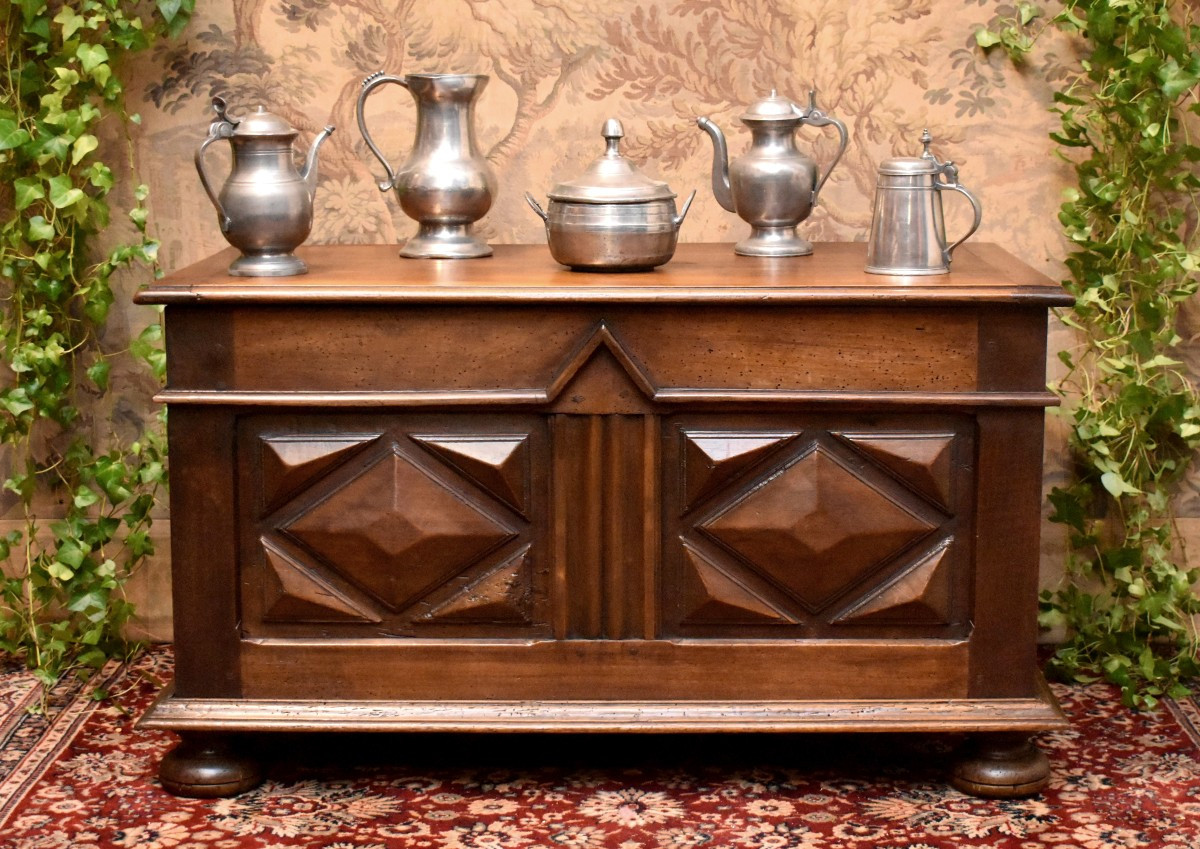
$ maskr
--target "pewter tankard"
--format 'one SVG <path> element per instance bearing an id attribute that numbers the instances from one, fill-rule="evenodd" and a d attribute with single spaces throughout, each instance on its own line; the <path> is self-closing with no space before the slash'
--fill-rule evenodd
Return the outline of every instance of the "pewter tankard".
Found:
<path id="1" fill-rule="evenodd" d="M 474 104 L 490 78 L 484 75 L 434 74 L 409 74 L 402 77 L 388 76 L 379 71 L 366 77 L 356 106 L 358 125 L 369 150 L 383 165 L 388 177 L 377 182 L 381 192 L 394 188 L 403 212 L 418 222 L 418 233 L 399 250 L 402 257 L 421 258 L 472 258 L 490 256 L 493 249 L 471 232 L 471 225 L 489 211 L 497 185 L 484 157 L 478 153 L 474 136 Z M 387 82 L 405 87 L 414 97 L 417 107 L 416 140 L 407 162 L 395 171 L 372 140 L 365 123 L 364 104 L 370 92 Z"/>
<path id="2" fill-rule="evenodd" d="M 978 230 L 981 220 L 981 207 L 975 197 L 958 182 L 958 169 L 951 161 L 939 162 L 929 149 L 932 138 L 926 128 L 921 138 L 925 150 L 920 157 L 898 157 L 886 160 L 880 164 L 871 231 L 868 246 L 866 271 L 870 273 L 896 275 L 935 275 L 948 273 L 953 250 Z M 947 244 L 941 197 L 943 191 L 955 191 L 964 195 L 974 208 L 974 220 L 968 232 L 955 242 Z"/>

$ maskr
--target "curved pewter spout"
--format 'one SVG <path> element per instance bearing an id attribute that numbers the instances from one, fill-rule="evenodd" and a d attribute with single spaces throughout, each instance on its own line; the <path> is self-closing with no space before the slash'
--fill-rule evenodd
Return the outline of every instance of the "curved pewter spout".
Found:
<path id="1" fill-rule="evenodd" d="M 717 125 L 706 117 L 699 117 L 696 124 L 711 137 L 714 150 L 712 170 L 712 184 L 714 195 L 718 203 L 726 210 L 730 212 L 735 212 L 729 176 L 729 167 L 727 146 L 723 134 Z"/>
<path id="2" fill-rule="evenodd" d="M 317 183 L 318 162 L 318 150 L 323 143 L 334 131 L 334 126 L 326 126 L 316 138 L 311 146 L 300 174 L 308 189 L 310 197 L 314 195 Z"/>

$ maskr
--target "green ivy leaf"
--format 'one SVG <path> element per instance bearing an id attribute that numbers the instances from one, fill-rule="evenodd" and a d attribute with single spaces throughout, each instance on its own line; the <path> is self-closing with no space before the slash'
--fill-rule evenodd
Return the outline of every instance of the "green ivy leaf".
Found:
<path id="1" fill-rule="evenodd" d="M 18 148 L 30 141 L 31 137 L 26 130 L 18 126 L 17 121 L 7 118 L 0 118 L 0 151 Z"/>
<path id="2" fill-rule="evenodd" d="M 1115 472 L 1109 471 L 1101 475 L 1101 483 L 1107 491 L 1115 497 L 1127 494 L 1142 494 L 1140 490 L 1126 482 L 1120 475 Z"/>
<path id="3" fill-rule="evenodd" d="M 995 46 L 1001 42 L 1001 37 L 995 33 L 985 28 L 975 30 L 974 36 L 976 43 L 982 48 L 986 49 Z"/>
<path id="4" fill-rule="evenodd" d="M 111 368 L 110 363 L 106 360 L 98 360 L 87 369 L 86 373 L 88 377 L 102 393 L 108 390 L 109 378 Z"/>
<path id="5" fill-rule="evenodd" d="M 84 71 L 89 74 L 94 74 L 95 70 L 109 61 L 109 54 L 102 44 L 80 44 L 76 50 L 76 55 Z"/>
<path id="6" fill-rule="evenodd" d="M 45 192 L 42 180 L 38 177 L 22 177 L 14 181 L 14 209 L 19 212 L 29 207 L 32 203 L 45 198 Z"/>
<path id="7" fill-rule="evenodd" d="M 65 582 L 69 581 L 74 577 L 75 573 L 72 569 L 60 562 L 54 561 L 49 564 L 46 570 L 49 575 L 61 582 Z"/>
<path id="8" fill-rule="evenodd" d="M 68 6 L 64 6 L 52 20 L 60 25 L 62 30 L 62 37 L 64 41 L 68 40 L 80 29 L 84 27 L 86 23 L 86 19 Z"/>
<path id="9" fill-rule="evenodd" d="M 72 164 L 78 164 L 83 158 L 97 149 L 99 145 L 98 140 L 94 135 L 89 134 L 85 134 L 78 137 L 74 142 L 72 146 Z"/>
<path id="10" fill-rule="evenodd" d="M 69 175 L 65 174 L 53 176 L 48 182 L 50 203 L 57 209 L 62 209 L 73 206 L 86 198 L 85 193 L 74 185 Z"/>
<path id="11" fill-rule="evenodd" d="M 98 495 L 87 486 L 81 485 L 76 490 L 73 498 L 73 502 L 76 507 L 81 509 L 85 509 L 97 503 L 100 499 Z"/>

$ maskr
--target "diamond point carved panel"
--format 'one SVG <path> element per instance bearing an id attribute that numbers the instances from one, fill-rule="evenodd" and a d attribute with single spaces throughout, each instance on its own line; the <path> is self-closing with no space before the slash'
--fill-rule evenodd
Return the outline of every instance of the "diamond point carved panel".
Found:
<path id="1" fill-rule="evenodd" d="M 529 477 L 529 438 L 528 434 L 484 436 L 442 435 L 415 435 L 411 436 L 416 442 L 478 484 L 486 491 L 521 514 L 526 516 L 527 488 Z"/>
<path id="2" fill-rule="evenodd" d="M 263 509 L 269 512 L 314 479 L 344 462 L 368 444 L 379 438 L 379 434 L 358 435 L 297 435 L 260 437 L 260 450 L 262 477 Z"/>
<path id="3" fill-rule="evenodd" d="M 394 610 L 402 609 L 421 595 L 469 567 L 517 534 L 501 517 L 484 512 L 440 480 L 393 448 L 362 472 L 284 526 L 284 531 L 320 555 L 330 566 L 362 586 Z"/>
<path id="4" fill-rule="evenodd" d="M 378 623 L 380 618 L 323 579 L 318 570 L 301 562 L 264 540 L 263 549 L 268 570 L 263 586 L 266 603 L 263 617 L 265 621 L 286 622 L 357 622 Z"/>
<path id="5" fill-rule="evenodd" d="M 796 624 L 794 620 L 726 574 L 691 546 L 684 543 L 683 550 L 685 558 L 684 587 L 684 612 L 681 624 L 758 625 L 773 625 Z"/>
<path id="6" fill-rule="evenodd" d="M 796 431 L 750 434 L 684 430 L 682 434 L 683 441 L 684 507 L 689 509 L 704 497 L 716 491 L 762 458 L 798 435 Z"/>
<path id="7" fill-rule="evenodd" d="M 871 434 L 846 432 L 839 435 L 859 450 L 932 499 L 943 508 L 948 508 L 950 503 L 953 447 L 955 438 L 954 433 L 917 433 Z"/>
<path id="8" fill-rule="evenodd" d="M 463 590 L 455 594 L 422 617 L 423 621 L 435 623 L 525 625 L 531 623 L 530 606 L 532 587 L 532 562 L 530 556 L 530 545 L 525 547 Z"/>
<path id="9" fill-rule="evenodd" d="M 943 544 L 889 584 L 858 602 L 847 612 L 835 619 L 836 623 L 884 623 L 949 625 L 951 604 L 951 569 L 948 554 L 949 545 Z"/>
<path id="10" fill-rule="evenodd" d="M 900 505 L 840 461 L 822 445 L 817 445 L 698 527 L 703 532 L 775 582 L 814 612 L 907 546 L 929 533 L 936 526 Z"/>

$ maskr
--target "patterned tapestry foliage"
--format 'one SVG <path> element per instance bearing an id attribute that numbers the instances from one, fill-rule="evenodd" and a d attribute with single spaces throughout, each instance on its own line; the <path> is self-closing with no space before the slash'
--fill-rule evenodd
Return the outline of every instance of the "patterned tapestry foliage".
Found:
<path id="1" fill-rule="evenodd" d="M 606 117 L 620 117 L 627 135 L 622 148 L 654 178 L 666 180 L 681 196 L 700 190 L 679 238 L 684 241 L 734 242 L 747 226 L 718 206 L 710 191 L 711 148 L 694 118 L 708 115 L 725 130 L 734 157 L 747 148 L 750 133 L 736 119 L 747 106 L 773 89 L 799 101 L 815 88 L 822 109 L 848 124 L 850 145 L 800 234 L 814 240 L 863 240 L 868 232 L 878 161 L 893 155 L 917 155 L 924 126 L 934 135 L 934 153 L 959 165 L 962 182 L 983 201 L 983 224 L 975 239 L 999 243 L 1051 277 L 1061 279 L 1065 247 L 1056 215 L 1072 169 L 1054 153 L 1051 89 L 1075 58 L 1069 41 L 1045 39 L 1031 65 L 1017 70 L 996 50 L 988 57 L 975 44 L 974 31 L 1014 15 L 1014 4 L 998 0 L 742 0 L 554 0 L 234 0 L 203 5 L 182 38 L 130 67 L 144 120 L 140 146 L 142 178 L 159 189 L 150 199 L 167 270 L 180 267 L 226 246 L 190 161 L 212 118 L 210 97 L 223 96 L 236 116 L 260 104 L 301 130 L 301 148 L 327 123 L 339 128 L 322 149 L 313 242 L 399 242 L 416 227 L 375 184 L 377 167 L 357 129 L 353 106 L 367 73 L 478 72 L 492 77 L 478 104 L 477 135 L 501 184 L 492 209 L 476 229 L 493 242 L 543 242 L 543 225 L 521 199 L 525 190 L 541 196 L 557 182 L 577 176 L 603 149 L 599 130 Z M 389 159 L 401 162 L 414 137 L 415 113 L 410 97 L 391 86 L 367 104 L 372 133 Z M 1047 488 L 1066 481 L 1061 421 L 1049 420 Z M 804 127 L 798 143 L 823 166 L 836 150 L 836 133 Z M 1062 530 L 1046 525 L 1044 566 L 1048 583 L 1062 569 Z M 1180 504 L 1185 536 L 1198 537 L 1200 498 L 1193 482 Z M 946 203 L 949 234 L 965 231 L 971 218 L 965 203 Z M 1052 321 L 1051 350 L 1071 345 L 1070 334 Z"/>

